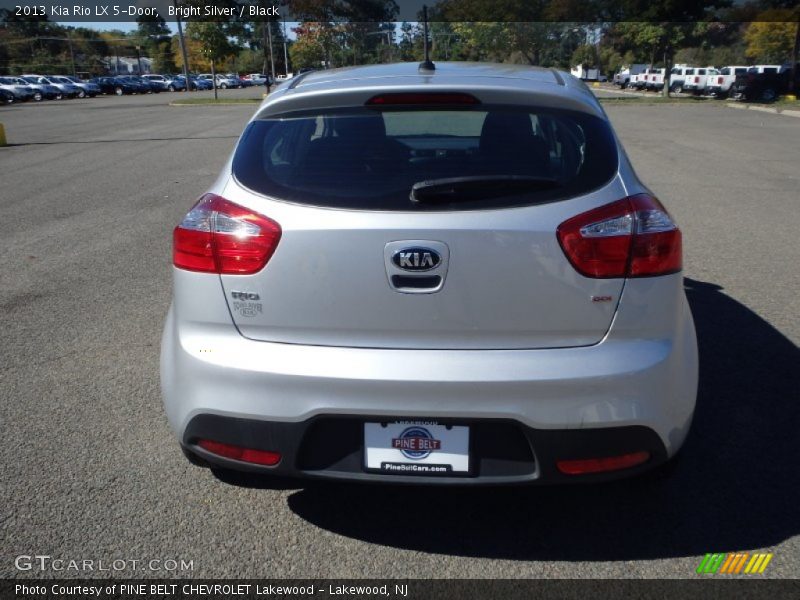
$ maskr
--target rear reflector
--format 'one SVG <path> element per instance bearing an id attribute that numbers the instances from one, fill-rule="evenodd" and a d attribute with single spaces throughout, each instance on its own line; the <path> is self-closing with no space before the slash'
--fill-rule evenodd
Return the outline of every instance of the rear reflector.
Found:
<path id="1" fill-rule="evenodd" d="M 583 459 L 579 460 L 567 460 L 557 461 L 557 468 L 563 473 L 569 475 L 576 475 L 605 472 L 619 470 L 633 467 L 644 463 L 648 461 L 650 457 L 650 453 L 646 451 L 640 451 L 634 453 L 611 457 Z"/>
<path id="2" fill-rule="evenodd" d="M 562 223 L 557 230 L 557 237 L 567 258 L 576 270 L 586 277 L 599 278 L 642 277 L 668 274 L 680 271 L 682 267 L 682 247 L 680 231 L 658 200 L 646 194 L 639 194 L 585 212 Z"/>
<path id="3" fill-rule="evenodd" d="M 209 440 L 200 439 L 196 444 L 202 448 L 212 453 L 222 457 L 249 463 L 270 466 L 277 465 L 281 459 L 281 453 L 246 448 Z"/>
<path id="4" fill-rule="evenodd" d="M 213 194 L 205 194 L 175 229 L 173 235 L 173 265 L 184 270 L 225 274 L 252 274 L 261 270 L 273 255 L 281 236 L 281 228 L 275 221 Z"/>
<path id="5" fill-rule="evenodd" d="M 480 101 L 475 97 L 469 94 L 463 93 L 388 93 L 375 96 L 369 99 L 366 103 L 367 106 L 386 106 L 409 105 L 471 105 L 480 104 Z"/>

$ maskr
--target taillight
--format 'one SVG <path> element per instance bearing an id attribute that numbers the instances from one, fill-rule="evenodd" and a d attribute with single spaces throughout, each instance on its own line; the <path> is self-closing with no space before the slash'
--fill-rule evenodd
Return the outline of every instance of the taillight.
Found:
<path id="1" fill-rule="evenodd" d="M 600 278 L 642 277 L 669 274 L 682 269 L 682 253 L 681 232 L 657 199 L 645 194 L 639 194 L 583 213 L 564 222 L 557 228 L 557 237 L 566 256 L 575 269 L 585 277 Z"/>
<path id="2" fill-rule="evenodd" d="M 718 77 L 718 81 L 717 82 L 718 84 L 722 84 L 723 82 L 723 77 L 719 76 L 721 77 Z"/>
<path id="3" fill-rule="evenodd" d="M 646 451 L 641 451 L 623 455 L 609 457 L 574 460 L 563 460 L 557 461 L 557 467 L 562 473 L 570 475 L 577 475 L 606 472 L 629 468 L 640 465 L 648 461 L 650 457 L 650 453 Z"/>
<path id="4" fill-rule="evenodd" d="M 699 76 L 695 76 L 694 79 L 694 83 L 699 83 Z"/>
<path id="5" fill-rule="evenodd" d="M 200 439 L 196 444 L 207 451 L 222 457 L 249 463 L 270 466 L 275 466 L 281 461 L 281 453 L 247 448 L 210 440 Z"/>
<path id="6" fill-rule="evenodd" d="M 480 104 L 480 100 L 471 94 L 454 92 L 421 92 L 419 93 L 387 93 L 374 96 L 366 102 L 366 106 L 416 105 L 471 105 Z"/>
<path id="7" fill-rule="evenodd" d="M 275 221 L 213 194 L 205 194 L 197 203 L 174 230 L 173 239 L 173 262 L 176 267 L 186 270 L 224 274 L 252 274 L 262 269 L 273 255 L 281 236 L 281 228 Z"/>

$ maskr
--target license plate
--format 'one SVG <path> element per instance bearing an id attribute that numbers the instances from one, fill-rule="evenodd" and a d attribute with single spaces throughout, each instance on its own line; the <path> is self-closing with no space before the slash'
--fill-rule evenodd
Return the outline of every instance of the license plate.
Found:
<path id="1" fill-rule="evenodd" d="M 465 426 L 443 425 L 436 422 L 424 421 L 400 421 L 380 423 L 364 423 L 364 465 L 367 470 L 374 470 L 389 474 L 408 475 L 432 475 L 465 474 L 469 472 L 469 427 Z"/>

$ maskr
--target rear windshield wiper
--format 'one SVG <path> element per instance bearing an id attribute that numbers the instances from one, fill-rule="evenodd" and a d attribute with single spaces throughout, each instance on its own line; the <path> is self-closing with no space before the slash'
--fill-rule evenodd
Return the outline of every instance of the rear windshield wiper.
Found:
<path id="1" fill-rule="evenodd" d="M 556 179 L 544 177 L 509 175 L 495 175 L 493 176 L 469 176 L 439 179 L 417 182 L 412 187 L 410 195 L 411 202 L 422 203 L 445 203 L 481 200 L 534 191 L 547 190 L 562 186 Z"/>

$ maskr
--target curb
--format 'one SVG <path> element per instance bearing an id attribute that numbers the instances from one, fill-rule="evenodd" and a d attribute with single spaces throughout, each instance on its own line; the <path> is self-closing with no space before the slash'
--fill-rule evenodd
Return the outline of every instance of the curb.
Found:
<path id="1" fill-rule="evenodd" d="M 174 107 L 196 107 L 219 106 L 223 105 L 228 106 L 248 106 L 257 105 L 261 102 L 257 99 L 253 102 L 227 102 L 223 101 L 214 103 L 181 103 L 180 101 L 170 102 L 167 106 Z"/>
<path id="2" fill-rule="evenodd" d="M 732 108 L 743 110 L 752 110 L 774 114 L 795 117 L 800 117 L 800 110 L 790 109 L 780 109 L 773 107 L 762 106 L 746 104 L 741 104 L 727 103 L 726 106 Z"/>

